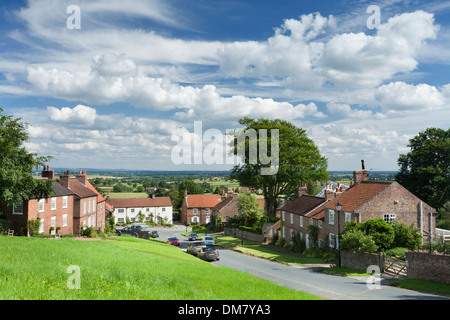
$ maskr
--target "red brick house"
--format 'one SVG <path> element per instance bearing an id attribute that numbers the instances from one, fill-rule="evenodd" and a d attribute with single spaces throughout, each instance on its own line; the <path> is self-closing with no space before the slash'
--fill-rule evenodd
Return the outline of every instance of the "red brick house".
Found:
<path id="1" fill-rule="evenodd" d="M 73 230 L 75 234 L 80 234 L 82 229 L 89 227 L 97 228 L 104 232 L 105 222 L 105 215 L 106 209 L 105 200 L 88 181 L 86 172 L 82 171 L 74 177 L 76 179 L 71 179 L 68 171 L 66 171 L 60 177 L 59 183 L 64 187 L 70 190 L 74 193 Z"/>
<path id="2" fill-rule="evenodd" d="M 436 210 L 428 205 L 396 182 L 384 182 L 368 181 L 368 172 L 364 170 L 354 172 L 354 183 L 349 189 L 343 192 L 339 190 L 327 190 L 325 197 L 314 200 L 311 196 L 303 195 L 285 204 L 280 210 L 282 218 L 282 235 L 287 241 L 292 242 L 293 235 L 297 234 L 309 244 L 309 238 L 308 225 L 313 225 L 319 228 L 319 245 L 326 245 L 332 248 L 337 248 L 337 235 L 344 230 L 344 223 L 352 221 L 361 222 L 376 218 L 382 218 L 388 222 L 397 221 L 403 222 L 408 225 L 412 224 L 421 230 L 424 241 L 435 237 L 436 227 Z M 339 214 L 339 228 L 336 207 L 338 202 L 342 205 Z"/>
<path id="3" fill-rule="evenodd" d="M 10 227 L 16 235 L 27 235 L 27 227 L 28 221 L 40 219 L 39 233 L 47 235 L 52 234 L 73 234 L 73 221 L 74 193 L 70 190 L 62 186 L 56 182 L 52 182 L 52 186 L 54 191 L 51 197 L 46 199 L 31 199 L 22 203 L 9 207 L 2 203 L 2 210 L 6 213 L 10 223 Z M 54 171 L 46 167 L 42 173 L 42 178 L 54 179 Z"/>
<path id="4" fill-rule="evenodd" d="M 188 195 L 186 189 L 182 204 L 181 216 L 180 221 L 185 224 L 190 224 L 195 223 L 200 224 L 209 223 L 211 220 L 211 216 L 213 208 L 222 201 L 222 196 L 217 194 L 211 195 Z"/>
<path id="5" fill-rule="evenodd" d="M 226 195 L 223 189 L 222 193 L 221 202 L 216 205 L 213 209 L 213 214 L 217 216 L 222 216 L 222 221 L 226 221 L 228 217 L 233 217 L 238 214 L 238 205 L 239 201 L 238 198 L 239 194 L 229 190 Z M 260 209 L 264 210 L 265 203 L 264 199 L 256 199 Z"/>

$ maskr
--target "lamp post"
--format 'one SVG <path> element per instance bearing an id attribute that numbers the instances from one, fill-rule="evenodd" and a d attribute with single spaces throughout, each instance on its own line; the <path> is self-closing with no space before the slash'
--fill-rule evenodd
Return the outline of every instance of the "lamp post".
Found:
<path id="1" fill-rule="evenodd" d="M 340 213 L 342 206 L 339 201 L 338 201 L 336 205 L 336 208 L 338 228 L 337 242 L 338 248 L 338 266 L 341 267 L 341 256 L 340 239 Z"/>

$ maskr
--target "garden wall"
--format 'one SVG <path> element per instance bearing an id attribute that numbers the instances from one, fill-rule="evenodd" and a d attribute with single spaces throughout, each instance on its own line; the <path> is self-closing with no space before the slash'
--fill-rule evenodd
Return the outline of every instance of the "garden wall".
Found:
<path id="1" fill-rule="evenodd" d="M 341 266 L 348 268 L 362 270 L 367 270 L 368 267 L 374 265 L 380 267 L 380 272 L 384 272 L 384 256 L 379 254 L 367 253 L 355 252 L 341 251 Z"/>
<path id="2" fill-rule="evenodd" d="M 224 231 L 225 234 L 233 236 L 237 238 L 243 238 L 247 240 L 259 242 L 263 242 L 264 240 L 264 236 L 262 235 L 249 232 L 240 230 L 241 229 L 234 228 L 230 228 L 226 227 L 225 226 Z"/>
<path id="3" fill-rule="evenodd" d="M 417 252 L 406 252 L 407 267 L 408 266 L 407 270 L 408 278 L 431 280 L 443 283 L 450 284 L 450 255 L 435 255 L 427 253 Z"/>

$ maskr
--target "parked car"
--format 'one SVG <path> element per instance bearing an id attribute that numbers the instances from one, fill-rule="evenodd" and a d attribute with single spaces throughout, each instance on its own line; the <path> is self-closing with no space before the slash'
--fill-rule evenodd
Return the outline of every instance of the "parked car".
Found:
<path id="1" fill-rule="evenodd" d="M 215 244 L 215 243 L 214 239 L 210 236 L 205 236 L 203 239 L 203 240 L 207 246 L 214 246 Z"/>
<path id="2" fill-rule="evenodd" d="M 189 241 L 194 241 L 198 239 L 198 235 L 195 233 L 191 233 L 188 238 Z"/>
<path id="3" fill-rule="evenodd" d="M 219 253 L 217 249 L 213 247 L 205 246 L 207 247 L 203 247 L 199 252 L 198 250 L 197 256 L 198 258 L 209 261 L 218 261 L 219 259 Z"/>
<path id="4" fill-rule="evenodd" d="M 196 241 L 189 243 L 189 244 L 187 248 L 186 252 L 191 254 L 193 255 L 197 255 L 198 251 L 201 250 L 202 247 L 205 247 L 205 243 L 202 241 Z"/>
<path id="5" fill-rule="evenodd" d="M 139 232 L 139 238 L 147 239 L 154 238 L 159 238 L 159 234 L 158 231 L 154 230 L 155 231 L 147 230 L 143 230 Z"/>
<path id="6" fill-rule="evenodd" d="M 127 226 L 121 229 L 116 229 L 116 234 L 120 236 L 120 235 L 125 234 L 129 234 L 133 236 L 134 237 L 138 237 L 141 231 L 144 231 L 149 228 L 146 224 L 132 224 L 134 225 Z"/>
<path id="7" fill-rule="evenodd" d="M 178 246 L 180 245 L 179 239 L 175 237 L 170 237 L 172 238 L 167 238 L 169 239 L 165 242 L 168 244 Z"/>

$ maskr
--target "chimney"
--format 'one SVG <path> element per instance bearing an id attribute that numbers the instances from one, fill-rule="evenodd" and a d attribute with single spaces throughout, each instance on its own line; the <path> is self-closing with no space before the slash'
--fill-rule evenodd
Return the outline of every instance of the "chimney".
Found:
<path id="1" fill-rule="evenodd" d="M 362 181 L 367 181 L 369 178 L 369 172 L 365 169 L 365 165 L 364 160 L 361 160 L 362 168 L 362 170 L 357 170 L 353 172 L 353 179 L 354 185 L 356 185 L 360 183 Z"/>
<path id="2" fill-rule="evenodd" d="M 41 176 L 43 177 L 41 178 L 48 178 L 50 180 L 54 180 L 55 178 L 55 172 L 54 170 L 50 170 L 48 165 L 46 166 L 44 166 Z"/>
<path id="3" fill-rule="evenodd" d="M 298 188 L 298 197 L 300 197 L 304 195 L 307 195 L 307 184 L 303 182 L 301 182 Z"/>
<path id="4" fill-rule="evenodd" d="M 325 192 L 325 199 L 326 201 L 330 201 L 334 199 L 335 197 L 334 191 L 333 190 L 331 184 L 330 184 L 328 185 L 327 186 Z"/>
<path id="5" fill-rule="evenodd" d="M 184 195 L 186 199 L 187 195 L 188 197 L 188 192 L 186 188 L 185 191 Z"/>
<path id="6" fill-rule="evenodd" d="M 152 199 L 155 199 L 155 195 L 154 192 L 151 196 Z"/>
<path id="7" fill-rule="evenodd" d="M 69 182 L 70 180 L 69 171 L 64 171 L 63 175 L 60 176 L 60 178 L 59 182 L 63 187 L 68 188 L 69 188 Z"/>
<path id="8" fill-rule="evenodd" d="M 86 171 L 80 171 L 80 173 L 76 175 L 76 179 L 82 183 L 82 184 L 86 185 L 87 178 Z"/>
<path id="9" fill-rule="evenodd" d="M 222 187 L 221 201 L 224 201 L 227 197 L 225 193 L 224 187 L 223 189 Z"/>

